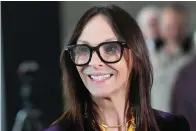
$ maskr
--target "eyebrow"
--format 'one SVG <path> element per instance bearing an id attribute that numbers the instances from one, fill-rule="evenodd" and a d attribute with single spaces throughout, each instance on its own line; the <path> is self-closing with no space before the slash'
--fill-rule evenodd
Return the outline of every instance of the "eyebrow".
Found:
<path id="1" fill-rule="evenodd" d="M 85 44 L 89 44 L 91 43 L 85 40 L 78 40 L 77 43 Z M 104 42 L 114 41 L 118 41 L 117 38 L 113 37 L 114 38 L 110 38 L 103 41 Z M 101 41 L 101 43 L 102 43 L 102 42 Z"/>

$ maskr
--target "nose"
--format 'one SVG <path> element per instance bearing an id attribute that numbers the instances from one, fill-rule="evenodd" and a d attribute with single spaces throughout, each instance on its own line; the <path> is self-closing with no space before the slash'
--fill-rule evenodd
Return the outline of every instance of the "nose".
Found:
<path id="1" fill-rule="evenodd" d="M 102 67 L 104 64 L 99 57 L 97 53 L 98 52 L 93 52 L 92 55 L 92 57 L 89 63 L 90 66 L 97 68 Z"/>

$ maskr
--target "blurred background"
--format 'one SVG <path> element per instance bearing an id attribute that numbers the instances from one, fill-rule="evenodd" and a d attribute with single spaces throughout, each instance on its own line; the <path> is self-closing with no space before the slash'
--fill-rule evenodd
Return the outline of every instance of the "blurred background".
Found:
<path id="1" fill-rule="evenodd" d="M 102 5 L 115 4 L 121 7 L 131 14 L 139 24 L 145 38 L 154 72 L 154 84 L 152 88 L 152 92 L 151 103 L 153 108 L 164 111 L 184 115 L 188 120 L 191 127 L 191 131 L 196 131 L 196 126 L 194 123 L 196 119 L 196 59 L 195 55 L 196 51 L 195 45 L 196 37 L 196 18 L 195 14 L 196 10 L 196 2 L 141 2 L 92 2 L 87 2 L 1 2 L 1 58 L 2 62 L 1 69 L 1 121 L 1 131 L 38 131 L 50 125 L 56 119 L 60 116 L 63 111 L 63 100 L 60 67 L 59 62 L 61 50 L 68 41 L 77 22 L 84 12 L 94 5 Z"/>

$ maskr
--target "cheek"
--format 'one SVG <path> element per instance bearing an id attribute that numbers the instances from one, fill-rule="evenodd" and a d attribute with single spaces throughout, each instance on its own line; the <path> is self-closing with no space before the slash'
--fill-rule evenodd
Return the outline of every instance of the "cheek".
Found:
<path id="1" fill-rule="evenodd" d="M 80 67 L 76 67 L 77 70 L 80 75 L 82 68 Z"/>
<path id="2" fill-rule="evenodd" d="M 76 67 L 79 74 L 82 80 L 83 82 L 84 80 L 84 76 L 82 72 L 83 68 L 81 67 Z"/>
<path id="3" fill-rule="evenodd" d="M 129 50 L 125 50 L 123 58 L 123 60 L 126 64 L 126 68 L 128 68 L 128 72 L 130 73 L 133 67 L 133 56 L 131 51 Z"/>
<path id="4" fill-rule="evenodd" d="M 121 71 L 119 77 L 120 80 L 123 86 L 124 85 L 126 89 L 127 90 L 128 90 L 130 82 L 130 79 L 132 75 L 131 74 L 133 67 L 133 60 L 130 58 L 132 57 L 127 57 L 121 60 L 124 60 L 122 61 L 123 63 L 121 67 Z M 129 55 L 130 56 L 130 53 L 126 53 Z"/>
<path id="5" fill-rule="evenodd" d="M 128 78 L 130 73 L 132 69 L 132 61 L 128 60 L 130 61 L 128 61 L 123 57 L 119 63 L 115 65 L 116 71 L 117 69 L 117 76 L 119 80 L 124 80 Z"/>
<path id="6" fill-rule="evenodd" d="M 126 90 L 128 89 L 126 89 L 129 83 L 129 79 L 130 71 L 129 72 L 130 68 L 129 70 L 127 62 L 124 58 L 117 64 L 116 64 L 114 68 L 118 71 L 117 72 L 114 78 L 116 79 L 114 79 L 115 81 L 113 83 L 114 86 L 112 87 L 116 87 L 116 89 L 122 88 L 120 89 L 125 88 Z"/>

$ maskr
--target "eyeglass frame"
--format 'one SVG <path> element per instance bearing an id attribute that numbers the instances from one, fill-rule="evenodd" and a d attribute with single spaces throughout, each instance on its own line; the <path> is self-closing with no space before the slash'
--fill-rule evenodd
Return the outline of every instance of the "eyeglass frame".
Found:
<path id="1" fill-rule="evenodd" d="M 106 41 L 108 42 L 103 42 L 98 45 L 94 47 L 91 46 L 87 44 L 81 44 L 67 45 L 65 49 L 65 52 L 66 50 L 69 54 L 71 58 L 73 63 L 77 66 L 84 66 L 89 64 L 92 58 L 93 53 L 96 52 L 100 60 L 105 63 L 110 64 L 116 63 L 120 61 L 122 58 L 123 52 L 125 48 L 129 49 L 128 44 L 127 46 L 126 42 L 120 41 Z M 115 61 L 109 62 L 103 59 L 100 53 L 99 49 L 102 45 L 106 44 L 110 44 L 108 43 L 115 43 L 119 45 L 120 45 L 121 49 L 121 50 L 120 54 L 121 52 L 119 59 Z M 77 45 L 84 46 L 88 47 L 90 52 L 89 56 L 89 60 L 84 64 L 76 64 L 73 59 L 71 53 L 71 49 L 72 49 L 77 46 L 79 46 Z"/>

